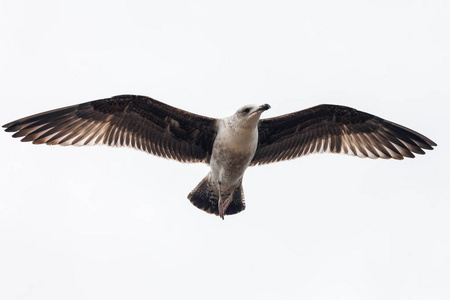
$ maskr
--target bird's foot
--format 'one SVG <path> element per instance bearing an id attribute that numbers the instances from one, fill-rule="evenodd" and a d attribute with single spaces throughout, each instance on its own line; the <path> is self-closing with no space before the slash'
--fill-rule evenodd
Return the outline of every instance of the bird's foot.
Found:
<path id="1" fill-rule="evenodd" d="M 228 198 L 224 201 L 223 202 L 221 195 L 219 198 L 218 208 L 219 210 L 219 215 L 223 220 L 224 218 L 224 216 L 227 209 L 231 203 L 233 199 L 233 193 L 231 193 Z"/>

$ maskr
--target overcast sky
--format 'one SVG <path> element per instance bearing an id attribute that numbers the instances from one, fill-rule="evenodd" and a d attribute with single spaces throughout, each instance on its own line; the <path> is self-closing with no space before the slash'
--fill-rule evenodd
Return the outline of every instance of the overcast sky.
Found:
<path id="1" fill-rule="evenodd" d="M 275 116 L 324 103 L 348 105 L 403 125 L 428 136 L 440 146 L 423 156 L 402 161 L 361 159 L 342 155 L 311 155 L 297 160 L 247 169 L 244 180 L 247 210 L 224 220 L 195 208 L 185 197 L 209 171 L 207 165 L 181 164 L 127 148 L 36 146 L 0 133 L 0 299 L 281 299 L 450 299 L 449 107 L 450 92 L 450 1 L 439 1 L 55 1 L 4 0 L 0 2 L 0 124 L 42 111 L 120 94 L 143 94 L 196 113 L 214 117 L 228 116 L 247 103 L 269 103 L 272 107 L 263 117 Z"/>

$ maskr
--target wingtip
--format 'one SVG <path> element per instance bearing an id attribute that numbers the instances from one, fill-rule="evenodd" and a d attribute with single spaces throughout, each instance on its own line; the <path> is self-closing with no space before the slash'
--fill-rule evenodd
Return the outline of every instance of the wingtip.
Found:
<path id="1" fill-rule="evenodd" d="M 428 150 L 433 150 L 434 148 L 432 147 L 437 147 L 437 143 L 436 143 L 432 140 L 424 136 L 421 136 L 421 137 L 424 141 L 425 142 L 425 146 L 429 146 L 427 147 L 422 147 L 423 149 Z"/>
<path id="2" fill-rule="evenodd" d="M 426 140 L 427 144 L 422 146 L 421 148 L 427 150 L 434 150 L 434 147 L 437 147 L 437 144 L 431 140 L 429 139 Z"/>
<path id="3" fill-rule="evenodd" d="M 2 124 L 2 128 L 5 128 L 4 131 L 9 132 L 16 132 L 17 130 L 14 125 L 18 124 L 17 123 L 17 121 L 11 121 L 13 122 L 9 122 L 3 125 Z"/>

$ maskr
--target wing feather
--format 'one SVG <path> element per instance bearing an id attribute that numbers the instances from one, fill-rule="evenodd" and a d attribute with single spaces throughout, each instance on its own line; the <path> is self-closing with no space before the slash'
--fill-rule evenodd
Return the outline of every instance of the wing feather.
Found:
<path id="1" fill-rule="evenodd" d="M 209 162 L 216 131 L 216 119 L 201 116 L 170 106 L 148 97 L 133 95 L 123 95 L 110 98 L 93 101 L 40 113 L 11 122 L 3 126 L 7 132 L 15 132 L 12 137 L 21 137 L 24 142 L 30 141 L 35 144 L 62 145 L 75 145 L 79 146 L 101 144 L 112 146 L 129 146 L 159 156 L 185 162 Z"/>
<path id="2" fill-rule="evenodd" d="M 313 153 L 327 152 L 348 154 L 360 157 L 381 158 L 387 159 L 391 158 L 400 159 L 407 157 L 413 158 L 415 154 L 424 154 L 423 149 L 431 150 L 437 145 L 433 141 L 417 132 L 405 127 L 364 112 L 349 107 L 334 105 L 320 105 L 308 109 L 274 118 L 259 120 L 259 137 L 257 149 L 251 165 L 263 164 L 290 159 Z"/>

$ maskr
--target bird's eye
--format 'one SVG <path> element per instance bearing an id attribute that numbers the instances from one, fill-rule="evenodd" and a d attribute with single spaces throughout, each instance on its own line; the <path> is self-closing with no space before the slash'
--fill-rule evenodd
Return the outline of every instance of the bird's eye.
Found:
<path id="1" fill-rule="evenodd" d="M 250 109 L 251 108 L 245 108 L 243 111 L 243 113 L 249 113 Z"/>

